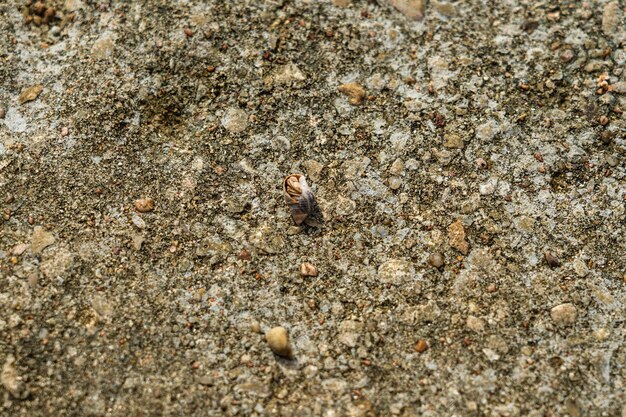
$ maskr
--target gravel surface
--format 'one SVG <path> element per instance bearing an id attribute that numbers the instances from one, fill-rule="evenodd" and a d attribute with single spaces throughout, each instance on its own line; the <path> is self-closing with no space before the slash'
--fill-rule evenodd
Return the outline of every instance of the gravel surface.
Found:
<path id="1" fill-rule="evenodd" d="M 37 416 L 625 416 L 626 191 L 626 6 L 621 1 L 550 1 L 295 0 L 173 1 L 3 0 L 0 11 L 0 416 Z M 294 172 L 306 175 L 324 217 L 320 226 L 295 226 L 282 193 L 283 179 Z"/>

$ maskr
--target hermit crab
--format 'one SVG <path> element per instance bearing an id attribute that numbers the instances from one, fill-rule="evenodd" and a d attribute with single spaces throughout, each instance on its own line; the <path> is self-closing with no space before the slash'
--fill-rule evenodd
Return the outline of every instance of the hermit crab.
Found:
<path id="1" fill-rule="evenodd" d="M 291 174 L 283 179 L 283 190 L 286 202 L 290 208 L 291 215 L 296 225 L 300 226 L 303 222 L 308 225 L 317 227 L 321 226 L 322 216 L 312 191 L 306 181 L 304 175 L 298 174 Z"/>

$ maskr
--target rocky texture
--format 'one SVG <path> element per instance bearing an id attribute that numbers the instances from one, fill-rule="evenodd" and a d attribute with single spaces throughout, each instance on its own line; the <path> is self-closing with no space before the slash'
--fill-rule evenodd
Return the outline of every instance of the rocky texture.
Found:
<path id="1" fill-rule="evenodd" d="M 626 93 L 623 1 L 304 1 L 160 1 L 0 1 L 0 408 L 1 416 L 414 416 L 618 416 L 622 414 L 626 355 L 624 333 Z M 295 227 L 282 195 L 282 179 L 292 173 L 306 174 L 324 217 L 323 227 Z M 275 356 L 263 335 L 278 323 L 288 329 L 294 360 Z M 151 197 L 155 209 L 144 214 L 136 210 L 134 200 Z M 360 86 L 355 106 L 338 87 L 352 84 Z M 303 277 L 298 268 L 306 261 L 320 269 L 317 277 Z M 433 268 L 427 258 L 439 252 L 446 262 Z M 419 340 L 429 348 L 416 352 Z"/>

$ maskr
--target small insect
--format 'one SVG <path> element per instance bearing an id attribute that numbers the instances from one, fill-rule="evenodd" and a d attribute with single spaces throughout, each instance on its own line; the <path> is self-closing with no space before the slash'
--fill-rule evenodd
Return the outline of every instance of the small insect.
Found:
<path id="1" fill-rule="evenodd" d="M 284 179 L 283 184 L 283 190 L 286 202 L 289 205 L 292 217 L 296 225 L 300 225 L 305 222 L 307 225 L 317 227 L 321 226 L 322 216 L 312 191 L 308 185 L 304 176 L 300 174 L 291 174 Z"/>

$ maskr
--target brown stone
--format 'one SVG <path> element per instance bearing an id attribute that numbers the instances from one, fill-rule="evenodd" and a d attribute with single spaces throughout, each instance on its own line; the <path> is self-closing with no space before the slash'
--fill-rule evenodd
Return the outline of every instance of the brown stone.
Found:
<path id="1" fill-rule="evenodd" d="M 318 271 L 315 265 L 308 263 L 304 263 L 303 262 L 300 268 L 300 272 L 302 276 L 307 276 L 314 277 L 318 275 Z"/>
<path id="2" fill-rule="evenodd" d="M 416 343 L 415 348 L 416 352 L 421 353 L 425 352 L 429 347 L 427 342 L 424 340 L 420 340 Z"/>
<path id="3" fill-rule="evenodd" d="M 552 255 L 551 251 L 547 251 L 544 253 L 544 257 L 548 265 L 553 268 L 559 267 L 561 264 L 559 259 L 553 255 Z"/>
<path id="4" fill-rule="evenodd" d="M 463 224 L 461 220 L 457 220 L 448 227 L 448 233 L 449 241 L 450 245 L 458 250 L 465 255 L 469 252 L 469 244 L 466 240 L 466 235 Z"/>
<path id="5" fill-rule="evenodd" d="M 287 358 L 293 358 L 293 353 L 289 343 L 289 338 L 288 333 L 286 329 L 282 327 L 274 327 L 266 333 L 265 337 L 268 344 L 271 350 L 277 355 Z"/>
<path id="6" fill-rule="evenodd" d="M 43 89 L 43 86 L 40 84 L 38 84 L 27 88 L 23 90 L 18 98 L 19 104 L 23 104 L 35 100 L 39 96 Z"/>
<path id="7" fill-rule="evenodd" d="M 441 267 L 445 264 L 445 260 L 443 255 L 440 253 L 432 253 L 428 258 L 428 263 L 432 266 L 436 268 L 440 268 Z"/>
<path id="8" fill-rule="evenodd" d="M 150 198 L 141 198 L 143 199 L 139 199 L 134 202 L 135 207 L 139 212 L 143 213 L 152 211 L 154 208 L 154 200 Z"/>
<path id="9" fill-rule="evenodd" d="M 350 104 L 355 105 L 362 104 L 365 98 L 366 94 L 365 89 L 360 85 L 356 83 L 350 83 L 346 84 L 343 84 L 338 87 L 339 91 L 347 96 L 348 96 Z"/>

